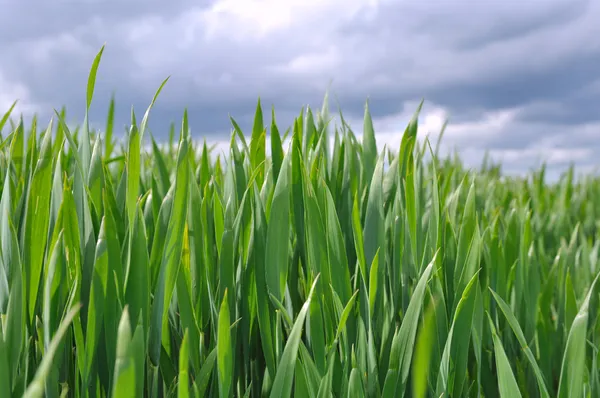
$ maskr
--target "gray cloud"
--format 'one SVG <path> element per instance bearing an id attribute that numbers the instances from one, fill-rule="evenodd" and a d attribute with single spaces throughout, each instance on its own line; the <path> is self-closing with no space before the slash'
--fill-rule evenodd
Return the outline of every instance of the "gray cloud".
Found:
<path id="1" fill-rule="evenodd" d="M 216 2 L 175 1 L 171 2 L 98 0 L 45 2 L 35 0 L 5 4 L 0 19 L 0 107 L 7 107 L 15 96 L 21 98 L 24 110 L 35 110 L 49 118 L 53 109 L 66 104 L 70 116 L 80 119 L 83 115 L 87 75 L 94 56 L 103 43 L 108 43 L 99 70 L 91 119 L 102 128 L 109 98 L 116 93 L 118 127 L 127 122 L 132 104 L 140 118 L 163 78 L 171 76 L 152 114 L 150 126 L 157 138 L 165 138 L 169 123 L 179 123 L 184 107 L 189 109 L 191 125 L 196 136 L 226 137 L 230 130 L 228 115 L 232 115 L 246 130 L 250 126 L 259 95 L 262 102 L 266 120 L 270 121 L 270 107 L 274 104 L 281 129 L 285 129 L 305 103 L 319 109 L 326 89 L 331 86 L 331 110 L 336 110 L 336 98 L 358 133 L 367 97 L 375 120 L 389 138 L 400 133 L 419 98 L 428 100 L 423 114 L 446 112 L 452 118 L 446 139 L 448 147 L 457 147 L 473 160 L 487 148 L 494 153 L 550 154 L 551 148 L 570 149 L 574 159 L 584 166 L 593 163 L 593 157 L 577 148 L 600 148 L 593 137 L 600 122 L 596 108 L 600 100 L 600 23 L 600 3 L 589 0 L 530 0 L 515 2 L 456 0 L 444 2 L 415 2 L 343 0 L 292 0 L 288 2 L 224 0 Z M 569 156 L 553 154 L 555 163 Z"/>

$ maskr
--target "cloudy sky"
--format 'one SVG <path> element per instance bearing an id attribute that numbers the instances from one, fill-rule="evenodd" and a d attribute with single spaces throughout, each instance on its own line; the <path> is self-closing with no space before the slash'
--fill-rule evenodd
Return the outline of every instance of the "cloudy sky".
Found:
<path id="1" fill-rule="evenodd" d="M 92 120 L 102 127 L 111 93 L 116 94 L 118 126 L 125 125 L 132 104 L 140 118 L 163 78 L 171 76 L 151 115 L 150 126 L 155 137 L 165 138 L 168 124 L 179 121 L 185 106 L 190 112 L 193 136 L 213 141 L 228 138 L 230 114 L 246 129 L 250 127 L 258 96 L 267 110 L 274 104 L 281 131 L 285 129 L 304 104 L 319 109 L 324 93 L 330 86 L 331 106 L 335 111 L 336 97 L 355 131 L 360 134 L 365 100 L 369 98 L 380 148 L 385 144 L 397 147 L 403 130 L 421 97 L 426 100 L 421 119 L 422 133 L 435 137 L 447 116 L 450 122 L 444 138 L 445 149 L 457 149 L 469 165 L 478 165 L 486 149 L 510 172 L 525 171 L 544 159 L 556 173 L 573 161 L 584 171 L 600 164 L 597 155 L 600 149 L 600 0 L 531 0 L 509 1 L 443 0 L 431 1 L 375 0 L 219 0 L 215 1 L 99 0 L 4 1 L 0 18 L 0 114 L 19 98 L 19 111 L 27 115 L 34 112 L 49 121 L 53 109 L 66 105 L 71 118 L 78 120 L 83 116 L 87 75 L 96 52 L 106 42 L 92 106 Z"/>

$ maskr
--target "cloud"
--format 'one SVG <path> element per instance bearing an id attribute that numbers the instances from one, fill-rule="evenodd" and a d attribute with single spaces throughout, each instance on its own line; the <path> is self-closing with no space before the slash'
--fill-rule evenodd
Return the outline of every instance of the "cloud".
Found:
<path id="1" fill-rule="evenodd" d="M 434 137 L 446 116 L 451 120 L 443 140 L 447 149 L 458 149 L 467 161 L 476 165 L 486 151 L 523 171 L 542 157 L 561 168 L 571 160 L 585 168 L 594 163 L 593 153 L 600 148 L 594 137 L 600 124 L 597 109 L 600 98 L 600 23 L 600 3 L 589 0 L 524 0 L 517 6 L 512 2 L 463 0 L 430 3 L 384 0 L 255 0 L 179 1 L 103 0 L 43 2 L 35 0 L 5 4 L 0 20 L 0 108 L 7 108 L 17 96 L 31 109 L 49 118 L 53 109 L 66 105 L 71 118 L 82 118 L 87 76 L 93 57 L 104 42 L 107 46 L 100 66 L 92 111 L 92 121 L 102 128 L 109 97 L 116 94 L 118 126 L 127 123 L 132 104 L 141 116 L 162 80 L 171 76 L 151 115 L 150 124 L 154 135 L 163 139 L 171 122 L 179 123 L 184 107 L 188 108 L 193 135 L 219 141 L 230 133 L 229 116 L 233 116 L 245 130 L 249 129 L 259 95 L 267 116 L 274 104 L 279 124 L 285 130 L 304 104 L 319 108 L 326 89 L 330 88 L 332 111 L 338 104 L 359 133 L 365 102 L 368 97 L 379 141 L 395 145 L 421 97 L 427 99 L 421 120 Z"/>
<path id="2" fill-rule="evenodd" d="M 14 114 L 21 114 L 29 116 L 40 110 L 38 106 L 30 101 L 30 92 L 24 84 L 16 82 L 12 82 L 3 75 L 0 70 L 0 111 L 2 115 L 14 105 L 13 110 Z M 15 103 L 15 102 L 18 97 L 22 100 Z"/>

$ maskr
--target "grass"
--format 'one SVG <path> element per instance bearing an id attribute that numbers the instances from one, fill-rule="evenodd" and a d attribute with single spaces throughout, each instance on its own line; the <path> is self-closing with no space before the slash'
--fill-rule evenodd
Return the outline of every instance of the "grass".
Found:
<path id="1" fill-rule="evenodd" d="M 370 114 L 366 107 L 361 142 L 347 124 L 332 129 L 326 103 L 321 111 L 303 110 L 288 133 L 281 135 L 274 118 L 267 129 L 259 101 L 249 143 L 235 121 L 228 156 L 212 158 L 206 145 L 195 147 L 184 112 L 178 141 L 161 148 L 145 130 L 151 105 L 138 125 L 134 111 L 124 145 L 119 146 L 112 137 L 114 102 L 109 108 L 106 132 L 102 136 L 89 131 L 87 113 L 80 130 L 70 132 L 61 113 L 40 133 L 36 119 L 27 129 L 22 121 L 10 126 L 10 134 L 0 138 L 0 392 L 1 397 L 155 397 L 162 396 L 231 397 L 402 397 L 591 397 L 600 396 L 598 300 L 597 282 L 599 253 L 600 180 L 590 177 L 575 181 L 572 168 L 554 185 L 545 184 L 543 168 L 524 178 L 502 178 L 496 165 L 466 171 L 458 158 L 441 158 L 428 142 L 416 141 L 419 108 L 406 128 L 399 150 L 378 149 Z M 87 110 L 91 103 L 101 50 L 92 66 L 87 92 Z M 9 128 L 9 111 L 0 124 Z"/>

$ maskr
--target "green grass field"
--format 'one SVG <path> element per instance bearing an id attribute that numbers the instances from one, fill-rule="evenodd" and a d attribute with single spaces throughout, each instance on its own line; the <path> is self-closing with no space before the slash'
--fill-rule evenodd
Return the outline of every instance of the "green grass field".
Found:
<path id="1" fill-rule="evenodd" d="M 9 122 L 9 111 L 0 122 L 0 226 L 0 397 L 189 397 L 521 397 L 600 397 L 598 298 L 600 180 L 591 176 L 575 180 L 572 168 L 555 184 L 545 184 L 544 168 L 523 178 L 501 178 L 497 166 L 466 171 L 459 159 L 439 157 L 436 145 L 417 141 L 418 112 L 406 128 L 400 148 L 379 148 L 367 107 L 360 141 L 348 125 L 332 126 L 326 105 L 320 112 L 304 110 L 285 134 L 258 104 L 249 142 L 235 122 L 227 156 L 214 155 L 191 139 L 184 112 L 178 141 L 159 146 L 146 128 L 150 107 L 139 124 L 132 112 L 130 130 L 120 147 L 112 136 L 114 107 L 108 112 L 107 129 L 101 136 L 89 131 L 87 115 L 79 130 L 70 132 L 60 112 L 46 129 Z M 101 51 L 92 65 L 87 92 L 87 110 L 91 103 Z"/>

